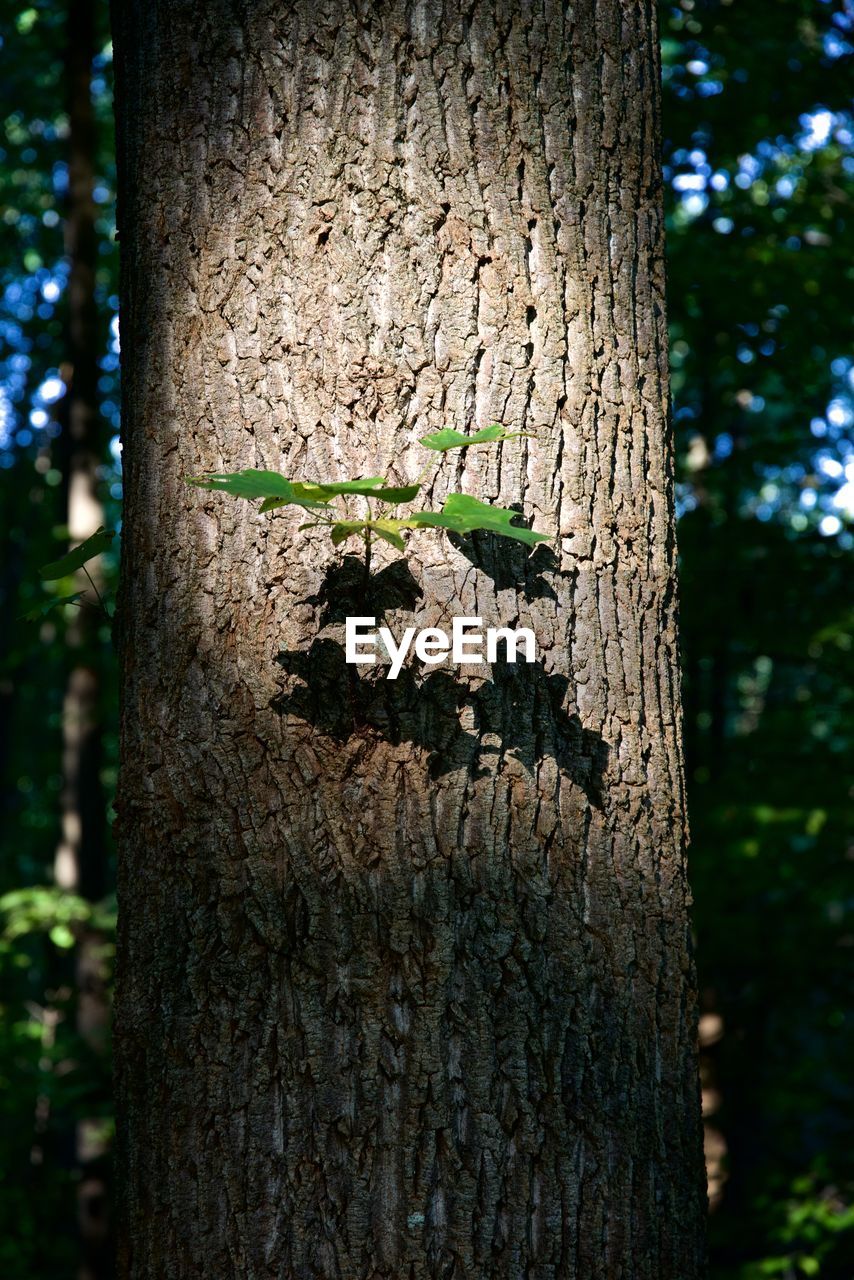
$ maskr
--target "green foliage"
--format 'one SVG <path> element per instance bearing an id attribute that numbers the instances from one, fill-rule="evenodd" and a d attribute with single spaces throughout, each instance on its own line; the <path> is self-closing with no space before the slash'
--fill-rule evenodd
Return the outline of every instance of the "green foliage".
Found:
<path id="1" fill-rule="evenodd" d="M 803 1280 L 810 1277 L 831 1277 L 848 1280 L 854 1266 L 854 1247 L 850 1244 L 854 1231 L 854 1207 L 847 1203 L 836 1188 L 827 1186 L 826 1162 L 819 1158 L 815 1168 L 781 1189 L 779 1196 L 765 1196 L 761 1205 L 762 1219 L 771 1252 L 766 1256 L 738 1267 L 734 1274 L 738 1280 L 764 1280 L 768 1277 L 776 1277 L 780 1280 Z"/>
<path id="2" fill-rule="evenodd" d="M 65 949 L 73 945 L 75 929 L 85 924 L 112 935 L 115 928 L 115 905 L 113 901 L 103 904 L 95 904 L 54 886 L 32 886 L 9 892 L 0 897 L 0 953 L 13 954 L 15 941 L 29 934 L 47 934 L 56 946 Z"/>
<path id="3" fill-rule="evenodd" d="M 375 538 L 388 543 L 400 551 L 405 551 L 404 533 L 421 529 L 440 529 L 459 535 L 482 531 L 517 540 L 529 546 L 548 540 L 546 535 L 512 523 L 520 514 L 513 510 L 493 506 L 469 495 L 452 493 L 446 498 L 441 511 L 419 511 L 403 517 L 373 517 L 370 505 L 372 499 L 394 507 L 411 502 L 421 490 L 421 482 L 400 486 L 390 485 L 382 476 L 337 482 L 290 481 L 277 472 L 250 469 L 236 472 L 188 478 L 188 483 L 201 488 L 224 491 L 236 497 L 263 499 L 259 512 L 268 512 L 287 505 L 315 508 L 315 520 L 300 526 L 300 530 L 327 527 L 335 548 L 354 536 L 363 540 L 369 558 L 371 541 Z M 422 438 L 420 443 L 441 453 L 453 448 L 515 439 L 527 433 L 510 433 L 498 424 L 467 436 L 450 428 Z M 333 500 L 361 495 L 366 501 L 367 512 L 363 518 L 351 518 L 345 511 L 344 518 L 334 513 Z"/>
<path id="4" fill-rule="evenodd" d="M 531 546 L 547 540 L 547 536 L 526 528 L 510 524 L 518 515 L 517 511 L 492 506 L 468 495 L 451 493 L 444 503 L 441 512 L 418 512 L 408 517 L 396 519 L 391 518 L 337 521 L 331 526 L 331 540 L 336 547 L 352 536 L 359 536 L 365 539 L 372 533 L 402 551 L 406 548 L 402 532 L 413 529 L 437 528 L 460 535 L 480 531 L 494 533 L 517 540 Z"/>
<path id="5" fill-rule="evenodd" d="M 306 482 L 302 487 L 309 493 L 316 494 L 320 501 L 326 502 L 338 496 L 357 495 L 376 499 L 391 505 L 410 501 L 419 493 L 420 485 L 397 486 L 389 485 L 387 481 L 379 476 L 365 479 L 332 483 L 316 483 Z"/>
<path id="6" fill-rule="evenodd" d="M 229 474 L 214 474 L 203 477 L 192 477 L 187 480 L 189 484 L 211 490 L 221 490 L 234 496 L 250 499 L 264 498 L 263 510 L 268 511 L 287 505 L 295 505 L 306 508 L 314 508 L 329 505 L 324 501 L 309 495 L 308 489 L 318 487 L 294 484 L 278 473 L 265 470 L 247 469 Z"/>
<path id="7" fill-rule="evenodd" d="M 82 593 L 78 592 L 68 595 L 51 597 L 21 615 L 22 619 L 30 622 L 39 621 L 48 615 L 54 608 L 61 607 L 67 604 L 74 605 L 79 601 Z"/>
<path id="8" fill-rule="evenodd" d="M 108 551 L 117 532 L 107 530 L 102 526 L 96 532 L 58 560 L 42 566 L 38 571 L 44 581 L 56 581 L 73 576 L 81 568 L 88 579 L 97 604 L 84 600 L 85 592 L 78 592 L 52 597 L 39 603 L 21 615 L 21 619 L 30 622 L 40 621 L 54 609 L 66 605 L 95 608 L 106 620 L 112 617 L 85 566 L 92 560 Z"/>
<path id="9" fill-rule="evenodd" d="M 109 531 L 101 526 L 96 532 L 61 558 L 41 567 L 39 571 L 41 577 L 47 581 L 59 579 L 71 575 L 91 560 L 108 550 L 116 531 Z"/>
<path id="10" fill-rule="evenodd" d="M 357 536 L 367 543 L 372 534 L 395 547 L 398 551 L 405 551 L 405 543 L 400 530 L 405 526 L 405 521 L 383 518 L 378 519 L 350 520 L 339 520 L 331 525 L 330 532 L 332 544 L 337 547 L 351 537 Z"/>
<path id="11" fill-rule="evenodd" d="M 441 528 L 460 535 L 478 531 L 483 531 L 514 539 L 530 546 L 548 540 L 547 536 L 524 527 L 514 525 L 510 522 L 518 517 L 518 513 L 512 510 L 493 506 L 469 495 L 451 493 L 446 499 L 441 512 L 418 512 L 400 523 L 408 527 Z"/>
<path id="12" fill-rule="evenodd" d="M 509 432 L 501 424 L 494 424 L 467 435 L 451 428 L 447 428 L 420 438 L 420 443 L 431 450 L 443 452 L 453 448 L 466 448 L 475 445 L 499 442 L 518 438 L 531 437 L 533 433 L 523 432 Z"/>

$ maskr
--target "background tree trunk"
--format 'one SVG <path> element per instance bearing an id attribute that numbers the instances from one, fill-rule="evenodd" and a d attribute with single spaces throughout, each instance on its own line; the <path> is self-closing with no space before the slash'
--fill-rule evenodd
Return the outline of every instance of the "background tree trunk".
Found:
<path id="1" fill-rule="evenodd" d="M 125 1221 L 120 1274 L 130 1277 L 535 1277 L 691 1280 L 701 1274 L 703 1183 L 686 881 L 657 126 L 657 51 L 652 7 L 620 4 L 406 3 L 174 3 L 168 8 L 127 0 L 115 14 L 119 83 L 126 505 L 121 616 L 124 684 L 117 1051 Z M 532 556 L 486 539 L 412 538 L 408 571 L 390 547 L 380 548 L 367 600 L 353 558 L 338 559 L 290 510 L 263 518 L 243 503 L 186 488 L 184 476 L 254 465 L 321 480 L 368 474 L 413 478 L 425 462 L 416 437 L 446 424 L 469 429 L 495 420 L 537 438 L 451 457 L 433 485 L 433 504 L 451 487 L 522 508 L 555 542 Z M 541 659 L 530 667 L 408 669 L 397 682 L 343 665 L 343 619 L 368 607 L 392 626 L 449 626 L 455 614 L 534 629 Z"/>
<path id="2" fill-rule="evenodd" d="M 67 33 L 65 75 L 69 125 L 68 196 L 65 224 L 65 245 L 69 268 L 66 358 L 62 370 L 67 390 L 60 406 L 61 433 L 57 450 L 63 474 L 69 539 L 74 546 L 91 536 L 104 522 L 99 471 L 106 447 L 98 400 L 99 325 L 95 290 L 98 247 L 95 200 L 96 132 L 91 83 L 96 44 L 94 0 L 69 0 L 66 17 Z M 94 903 L 107 893 L 106 801 L 102 783 L 103 687 L 102 675 L 103 647 L 98 614 L 81 607 L 67 629 L 68 677 L 63 701 L 61 835 L 53 860 L 56 885 Z M 80 1245 L 78 1280 L 101 1280 L 112 1272 L 109 1241 L 104 1160 L 107 1148 L 101 1120 L 76 1119 L 70 1144 L 77 1177 L 77 1223 Z M 88 925 L 79 927 L 71 963 L 76 1025 L 86 1049 L 101 1055 L 107 1051 L 110 1015 L 104 933 Z M 79 588 L 92 601 L 91 582 L 100 588 L 103 582 L 99 560 L 77 574 Z"/>

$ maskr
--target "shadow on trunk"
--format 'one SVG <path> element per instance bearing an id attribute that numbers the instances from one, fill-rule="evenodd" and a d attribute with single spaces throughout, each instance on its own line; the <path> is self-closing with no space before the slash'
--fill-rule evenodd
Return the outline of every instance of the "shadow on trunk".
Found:
<path id="1" fill-rule="evenodd" d="M 489 665 L 490 679 L 458 678 L 445 669 L 422 676 L 423 666 L 404 667 L 396 680 L 389 680 L 380 664 L 367 670 L 346 663 L 343 645 L 331 638 L 317 638 L 309 648 L 281 652 L 277 659 L 289 678 L 287 688 L 273 704 L 276 711 L 303 719 L 337 741 L 346 742 L 355 733 L 374 734 L 396 745 L 407 740 L 429 751 L 429 770 L 433 779 L 463 767 L 475 776 L 486 771 L 486 758 L 510 754 L 532 771 L 537 762 L 551 755 L 561 770 L 582 789 L 591 803 L 600 808 L 609 749 L 599 734 L 583 728 L 578 716 L 563 710 L 569 682 L 565 676 L 545 672 L 542 662 L 499 662 Z M 321 607 L 320 626 L 342 624 L 348 615 L 368 614 L 380 622 L 391 610 L 414 610 L 423 593 L 405 560 L 400 560 L 371 575 L 366 587 L 363 561 L 350 554 L 328 570 L 318 594 L 305 602 Z M 527 597 L 554 595 L 541 573 L 551 569 L 554 553 L 542 546 L 532 555 L 492 535 L 454 539 L 469 559 L 493 577 L 499 589 L 525 575 Z"/>
<path id="2" fill-rule="evenodd" d="M 563 704 L 569 683 L 565 676 L 546 674 L 541 662 L 512 664 L 504 661 L 490 665 L 491 678 L 483 681 L 460 679 L 445 670 L 421 677 L 418 668 L 404 667 L 396 680 L 389 680 L 379 664 L 364 674 L 345 661 L 344 647 L 334 639 L 315 639 L 309 650 L 282 651 L 277 658 L 289 678 L 288 688 L 273 704 L 277 711 L 307 721 L 328 736 L 344 744 L 356 733 L 378 736 L 396 745 L 406 740 L 429 751 L 429 772 L 434 779 L 462 767 L 477 775 L 496 763 L 495 758 L 511 753 L 530 770 L 549 755 L 572 781 L 582 788 L 591 803 L 601 808 L 603 781 L 609 750 L 599 734 L 583 728 L 578 716 L 565 713 Z"/>
<path id="3" fill-rule="evenodd" d="M 414 610 L 423 593 L 405 560 L 398 560 L 379 571 L 371 573 L 366 586 L 364 560 L 354 555 L 346 555 L 342 561 L 329 566 L 318 594 L 307 598 L 306 603 L 321 607 L 320 626 L 344 622 L 347 616 L 367 612 L 381 620 L 392 609 Z M 490 533 L 479 533 L 468 536 L 449 535 L 452 545 L 478 569 L 491 578 L 497 590 L 513 588 L 529 602 L 538 599 L 557 599 L 556 593 L 543 575 L 557 571 L 557 559 L 551 549 L 541 543 L 532 554 L 530 549 Z"/>

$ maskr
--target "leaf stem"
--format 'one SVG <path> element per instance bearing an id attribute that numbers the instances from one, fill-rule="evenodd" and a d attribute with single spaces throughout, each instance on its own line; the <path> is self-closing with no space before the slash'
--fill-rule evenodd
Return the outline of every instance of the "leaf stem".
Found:
<path id="1" fill-rule="evenodd" d="M 434 459 L 430 459 L 420 473 L 413 483 L 420 485 L 423 483 L 424 479 L 431 468 L 435 464 Z M 443 459 L 442 455 L 438 464 L 440 466 Z M 437 474 L 438 472 L 438 466 L 437 467 Z"/>
<path id="2" fill-rule="evenodd" d="M 371 560 L 372 546 L 372 531 L 368 524 L 365 530 L 365 556 L 364 587 L 366 602 L 369 589 L 370 581 Z M 372 511 L 369 499 L 365 496 L 365 500 L 368 521 L 372 520 Z"/>
<path id="3" fill-rule="evenodd" d="M 107 619 L 112 618 L 87 568 L 83 564 L 82 568 L 95 594 L 102 612 Z"/>
<path id="4" fill-rule="evenodd" d="M 302 529 L 309 529 L 319 527 L 330 527 L 336 523 L 335 518 L 324 516 L 317 516 L 313 522 L 308 522 L 299 527 Z"/>

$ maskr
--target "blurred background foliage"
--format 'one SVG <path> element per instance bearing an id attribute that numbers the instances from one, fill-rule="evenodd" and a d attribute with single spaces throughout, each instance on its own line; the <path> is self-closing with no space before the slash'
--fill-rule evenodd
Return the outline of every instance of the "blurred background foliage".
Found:
<path id="1" fill-rule="evenodd" d="M 712 1280 L 854 1278 L 854 1049 L 850 1000 L 854 947 L 851 830 L 854 406 L 852 251 L 854 6 L 846 0 L 685 0 L 660 6 L 673 400 L 677 454 L 686 748 L 692 828 L 691 864 L 701 997 L 700 1037 L 711 1205 L 710 1239 Z M 113 919 L 110 802 L 116 771 L 116 675 L 108 620 L 69 604 L 26 622 L 23 613 L 88 584 L 39 582 L 38 566 L 61 555 L 78 515 L 119 523 L 117 266 L 108 17 L 102 0 L 43 0 L 29 7 L 0 0 L 4 112 L 0 157 L 0 1038 L 0 1274 L 10 1278 L 110 1277 L 109 1204 L 111 1117 L 107 1024 Z M 116 564 L 105 556 L 97 581 L 112 597 Z"/>

